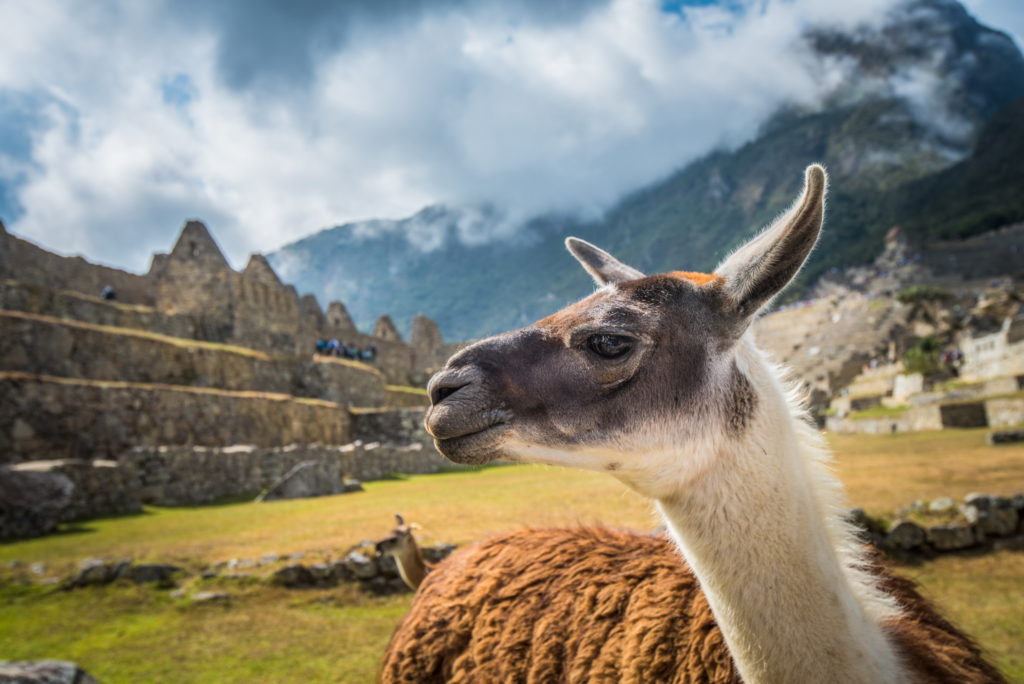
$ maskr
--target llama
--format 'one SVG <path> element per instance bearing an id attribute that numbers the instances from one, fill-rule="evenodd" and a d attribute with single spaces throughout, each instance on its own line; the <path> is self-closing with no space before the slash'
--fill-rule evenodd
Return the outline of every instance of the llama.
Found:
<path id="1" fill-rule="evenodd" d="M 410 611 L 392 637 L 381 676 L 386 681 L 643 681 L 775 683 L 1003 682 L 972 642 L 936 614 L 907 581 L 890 575 L 864 551 L 844 517 L 844 499 L 818 435 L 778 371 L 755 346 L 748 327 L 756 315 L 796 275 L 817 241 L 824 215 L 826 173 L 817 165 L 807 168 L 803 195 L 779 220 L 724 260 L 712 275 L 680 271 L 648 277 L 588 243 L 570 237 L 566 246 L 601 287 L 592 295 L 528 327 L 477 342 L 454 355 L 428 385 L 432 404 L 425 422 L 440 452 L 457 463 L 482 464 L 497 458 L 605 471 L 654 502 L 673 541 L 606 530 L 526 530 L 490 540 L 456 553 L 426 578 Z"/>
<path id="2" fill-rule="evenodd" d="M 399 574 L 404 583 L 415 592 L 431 569 L 426 562 L 413 535 L 413 530 L 418 527 L 415 523 L 407 525 L 400 514 L 395 514 L 397 526 L 388 537 L 376 543 L 376 550 L 379 556 L 390 556 L 395 559 Z"/>

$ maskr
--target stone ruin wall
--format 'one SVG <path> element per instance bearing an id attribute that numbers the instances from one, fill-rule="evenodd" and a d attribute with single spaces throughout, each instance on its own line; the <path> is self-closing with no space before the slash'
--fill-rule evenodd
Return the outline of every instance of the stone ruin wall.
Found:
<path id="1" fill-rule="evenodd" d="M 71 502 L 64 514 L 66 520 L 137 511 L 142 503 L 191 504 L 257 492 L 301 460 L 312 460 L 341 475 L 373 480 L 397 472 L 435 472 L 449 463 L 436 453 L 421 426 L 425 392 L 407 385 L 426 382 L 430 369 L 416 363 L 439 365 L 454 345 L 445 345 L 431 320 L 417 320 L 411 346 L 402 340 L 392 324 L 382 337 L 358 332 L 340 303 L 334 302 L 325 313 L 312 295 L 299 297 L 294 288 L 282 284 L 264 258 L 255 255 L 242 273 L 232 270 L 203 225 L 190 221 L 169 255 L 155 255 L 149 275 L 139 276 L 52 254 L 4 232 L 0 233 L 0 465 L 58 475 L 75 484 Z M 313 356 L 315 340 L 334 336 L 361 347 L 377 346 L 378 356 L 372 363 Z M 96 295 L 108 283 L 118 291 L 117 301 L 106 301 Z"/>
<path id="2" fill-rule="evenodd" d="M 383 479 L 395 473 L 415 474 L 432 473 L 455 466 L 431 449 L 424 449 L 420 444 L 400 445 L 373 443 L 358 443 L 338 446 L 306 445 L 266 448 L 245 445 L 221 448 L 187 447 L 140 447 L 125 453 L 120 461 L 137 479 L 137 496 L 143 504 L 170 506 L 202 504 L 230 497 L 253 496 L 268 488 L 297 464 L 310 460 L 322 466 L 332 479 L 338 481 L 348 477 L 363 481 Z"/>
<path id="3" fill-rule="evenodd" d="M 99 296 L 105 285 L 111 285 L 118 291 L 120 299 L 127 303 L 152 304 L 155 298 L 151 280 L 147 277 L 112 268 L 90 263 L 81 257 L 65 257 L 55 254 L 8 233 L 0 221 L 0 278 L 11 278 L 52 290 L 71 290 L 95 297 Z"/>
<path id="4" fill-rule="evenodd" d="M 117 461 L 74 459 L 33 461 L 11 466 L 16 471 L 56 473 L 67 477 L 73 484 L 70 503 L 60 513 L 60 522 L 70 522 L 104 516 L 139 513 L 144 505 L 171 506 L 195 506 L 230 498 L 253 497 L 267 489 L 299 463 L 312 461 L 330 478 L 339 482 L 349 478 L 364 481 L 384 479 L 396 473 L 425 474 L 458 467 L 416 441 L 405 445 L 357 442 L 344 445 L 297 444 L 280 447 L 261 447 L 249 445 L 222 447 L 182 446 L 137 447 L 123 453 Z"/>
<path id="5" fill-rule="evenodd" d="M 191 444 L 167 446 L 147 445 L 125 449 L 114 458 L 54 458 L 33 460 L 6 466 L 16 472 L 54 473 L 66 477 L 73 485 L 70 503 L 61 513 L 61 520 L 66 522 L 101 516 L 140 512 L 143 504 L 167 506 L 199 505 L 229 498 L 251 497 L 268 488 L 299 463 L 310 461 L 335 481 L 352 478 L 362 481 L 384 479 L 395 473 L 424 474 L 457 467 L 432 449 L 432 441 L 422 428 L 423 408 L 398 410 L 368 410 L 354 413 L 346 430 L 347 444 L 313 444 L 208 446 Z M 389 436 L 386 442 L 378 441 L 381 434 Z"/>
<path id="6" fill-rule="evenodd" d="M 20 371 L 34 374 L 102 381 L 117 381 L 277 393 L 330 401 L 345 406 L 386 406 L 388 396 L 381 371 L 370 365 L 321 360 L 286 361 L 248 350 L 198 343 L 186 346 L 145 331 L 127 330 L 112 332 L 75 321 L 18 311 L 0 311 L 0 371 Z M 111 348 L 117 348 L 116 356 L 109 353 Z"/>
<path id="7" fill-rule="evenodd" d="M 61 257 L 0 230 L 0 307 L 34 311 L 108 325 L 134 327 L 179 337 L 239 345 L 276 355 L 310 357 L 317 339 L 337 338 L 365 349 L 375 345 L 379 351 L 374 363 L 385 375 L 388 384 L 424 384 L 430 372 L 442 364 L 451 345 L 445 345 L 438 335 L 421 333 L 437 325 L 425 318 L 407 344 L 398 334 L 378 336 L 357 331 L 345 312 L 342 319 L 328 315 L 344 306 L 333 302 L 326 316 L 312 295 L 299 296 L 293 286 L 282 284 L 265 258 L 254 254 L 241 274 L 232 269 L 204 225 L 189 220 L 169 254 L 156 254 L 147 275 L 137 275 L 87 262 L 79 257 Z M 101 289 L 109 284 L 118 292 L 116 303 L 97 299 Z"/>
<path id="8" fill-rule="evenodd" d="M 345 444 L 351 441 L 349 410 L 335 403 L 279 394 L 61 378 L 0 370 L 0 462 L 77 458 L 114 460 L 133 446 L 184 445 L 221 446 L 245 441 L 260 446 L 281 446 L 293 443 Z"/>

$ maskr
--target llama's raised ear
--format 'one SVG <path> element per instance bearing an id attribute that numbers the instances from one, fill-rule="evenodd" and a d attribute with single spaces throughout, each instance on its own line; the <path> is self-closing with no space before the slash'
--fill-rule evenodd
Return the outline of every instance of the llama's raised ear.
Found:
<path id="1" fill-rule="evenodd" d="M 643 273 L 619 261 L 603 250 L 587 242 L 574 237 L 568 237 L 565 242 L 567 249 L 600 286 L 633 280 L 645 277 Z"/>
<path id="2" fill-rule="evenodd" d="M 824 217 L 824 202 L 827 185 L 826 171 L 819 164 L 806 168 L 804 193 L 787 212 L 753 239 L 735 251 L 720 264 L 715 273 L 725 279 L 725 290 L 741 315 L 752 316 L 784 288 L 800 270 L 816 243 Z"/>

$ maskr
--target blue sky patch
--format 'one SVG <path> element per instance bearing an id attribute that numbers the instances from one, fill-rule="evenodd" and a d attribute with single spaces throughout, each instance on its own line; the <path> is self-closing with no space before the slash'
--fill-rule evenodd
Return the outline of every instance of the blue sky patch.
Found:
<path id="1" fill-rule="evenodd" d="M 189 75 L 184 73 L 178 73 L 164 79 L 160 85 L 164 103 L 178 108 L 183 109 L 195 99 L 198 94 L 198 90 Z"/>

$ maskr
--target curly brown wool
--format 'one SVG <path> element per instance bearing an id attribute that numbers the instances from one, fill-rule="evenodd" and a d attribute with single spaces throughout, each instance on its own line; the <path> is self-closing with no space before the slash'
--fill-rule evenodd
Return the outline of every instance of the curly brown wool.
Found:
<path id="1" fill-rule="evenodd" d="M 666 538 L 601 528 L 526 529 L 494 537 L 462 550 L 437 566 L 422 584 L 411 609 L 394 632 L 384 660 L 380 681 L 424 684 L 431 682 L 589 682 L 723 684 L 741 681 L 700 586 L 673 543 Z M 996 669 L 985 661 L 977 645 L 938 615 L 910 581 L 892 575 L 879 564 L 877 572 L 884 587 L 905 607 L 905 617 L 889 629 L 919 682 L 1005 682 Z"/>

